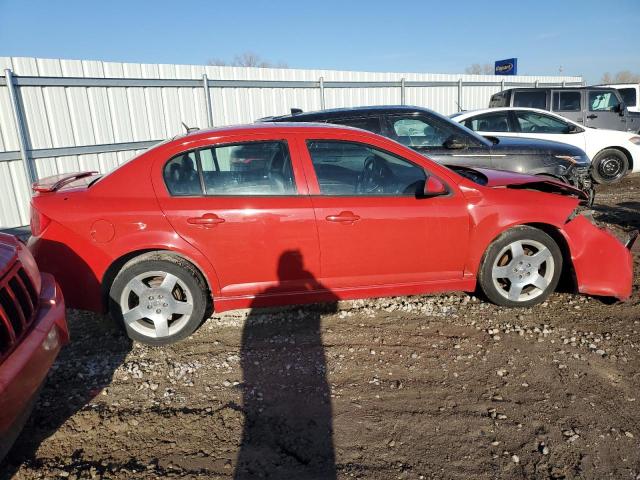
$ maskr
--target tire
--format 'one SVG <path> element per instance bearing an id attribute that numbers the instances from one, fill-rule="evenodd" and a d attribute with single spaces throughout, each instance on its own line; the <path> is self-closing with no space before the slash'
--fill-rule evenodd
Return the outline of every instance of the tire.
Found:
<path id="1" fill-rule="evenodd" d="M 547 234 L 539 229 L 527 226 L 518 226 L 503 233 L 489 245 L 482 259 L 478 280 L 480 288 L 489 300 L 498 305 L 509 307 L 529 307 L 543 302 L 556 289 L 562 270 L 562 254 L 556 242 Z M 541 254 L 536 259 L 536 254 Z"/>
<path id="2" fill-rule="evenodd" d="M 596 155 L 592 163 L 592 178 L 599 184 L 611 184 L 619 182 L 628 172 L 629 164 L 627 157 L 624 153 L 616 149 L 609 148 L 603 150 Z"/>
<path id="3" fill-rule="evenodd" d="M 203 277 L 195 266 L 178 256 L 155 252 L 134 258 L 125 264 L 115 278 L 109 292 L 109 308 L 111 316 L 118 322 L 122 324 L 131 339 L 148 345 L 158 346 L 171 344 L 186 338 L 196 330 L 203 321 L 208 310 L 209 293 Z"/>

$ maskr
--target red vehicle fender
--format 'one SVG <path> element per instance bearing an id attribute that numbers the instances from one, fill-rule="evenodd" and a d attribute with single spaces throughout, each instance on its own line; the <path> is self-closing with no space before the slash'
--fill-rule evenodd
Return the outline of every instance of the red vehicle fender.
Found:
<path id="1" fill-rule="evenodd" d="M 615 297 L 621 300 L 626 300 L 631 296 L 633 277 L 633 258 L 630 251 L 613 235 L 604 229 L 598 228 L 583 216 L 577 216 L 566 224 L 561 230 L 568 244 L 576 277 L 578 291 L 586 294 Z"/>

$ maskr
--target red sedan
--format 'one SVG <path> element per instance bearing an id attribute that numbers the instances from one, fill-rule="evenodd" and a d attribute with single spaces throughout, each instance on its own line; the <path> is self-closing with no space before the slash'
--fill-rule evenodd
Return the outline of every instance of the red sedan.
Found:
<path id="1" fill-rule="evenodd" d="M 166 344 L 189 336 L 210 312 L 257 306 L 456 290 L 474 291 L 478 286 L 491 301 L 506 306 L 530 306 L 541 302 L 554 290 L 563 271 L 573 273 L 579 292 L 625 299 L 631 295 L 632 261 L 629 250 L 612 235 L 600 229 L 576 211 L 584 195 L 566 184 L 513 173 L 442 166 L 393 141 L 361 130 L 335 126 L 306 124 L 261 124 L 195 132 L 160 144 L 103 177 L 89 172 L 52 177 L 33 186 L 31 249 L 42 268 L 57 275 L 71 307 L 109 312 L 124 324 L 132 339 L 151 344 Z"/>
<path id="2" fill-rule="evenodd" d="M 34 404 L 41 386 L 62 345 L 69 339 L 65 318 L 65 307 L 61 292 L 51 275 L 40 273 L 29 250 L 14 237 L 0 233 L 0 462 L 18 435 Z"/>

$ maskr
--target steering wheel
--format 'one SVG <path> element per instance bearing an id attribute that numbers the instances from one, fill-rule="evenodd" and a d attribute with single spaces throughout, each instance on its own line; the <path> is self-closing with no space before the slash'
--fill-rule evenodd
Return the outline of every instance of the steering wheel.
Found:
<path id="1" fill-rule="evenodd" d="M 356 190 L 357 193 L 384 193 L 384 189 L 386 184 L 390 183 L 395 176 L 383 158 L 373 155 L 369 155 L 364 162 L 363 169 L 359 175 Z"/>

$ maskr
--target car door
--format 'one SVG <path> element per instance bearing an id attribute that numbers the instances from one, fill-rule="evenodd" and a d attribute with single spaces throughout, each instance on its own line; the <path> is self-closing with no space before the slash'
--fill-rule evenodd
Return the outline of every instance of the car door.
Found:
<path id="1" fill-rule="evenodd" d="M 552 100 L 551 111 L 576 122 L 584 124 L 582 93 L 580 90 L 566 90 L 552 90 Z"/>
<path id="2" fill-rule="evenodd" d="M 513 112 L 516 122 L 516 127 L 519 131 L 519 136 L 526 138 L 534 138 L 555 141 L 576 146 L 582 150 L 586 150 L 586 137 L 583 129 L 577 126 L 572 130 L 570 123 L 554 116 L 543 114 L 539 112 L 524 110 L 515 110 Z"/>
<path id="3" fill-rule="evenodd" d="M 489 145 L 452 121 L 445 120 L 438 117 L 421 113 L 419 114 L 395 114 L 386 116 L 387 130 L 387 136 L 417 151 L 432 160 L 442 164 L 492 168 L 492 157 Z M 447 143 L 456 138 L 457 144 Z"/>
<path id="4" fill-rule="evenodd" d="M 468 241 L 469 219 L 465 200 L 452 184 L 448 195 L 431 198 L 421 198 L 427 173 L 421 165 L 372 145 L 360 142 L 358 138 L 318 139 L 310 137 L 299 148 L 306 149 L 305 168 L 317 221 L 321 253 L 321 277 L 324 284 L 336 289 L 346 288 L 399 285 L 421 285 L 434 281 L 459 281 L 463 278 L 464 258 Z"/>
<path id="5" fill-rule="evenodd" d="M 502 136 L 509 136 L 516 137 L 520 134 L 514 130 L 510 116 L 509 111 L 503 110 L 481 114 L 470 117 L 460 122 L 462 124 L 469 129 L 474 131 L 480 135 L 487 136 L 493 136 L 497 135 Z"/>
<path id="6" fill-rule="evenodd" d="M 221 295 L 225 297 L 240 297 L 257 295 L 266 291 L 288 293 L 305 289 L 309 275 L 319 275 L 319 248 L 313 209 L 301 168 L 296 161 L 289 136 L 275 138 L 253 135 L 228 139 L 222 144 L 200 145 L 161 161 L 156 167 L 162 169 L 161 184 L 156 186 L 159 205 L 177 233 L 209 258 L 215 269 L 221 289 Z M 299 258 L 304 267 L 285 265 L 282 260 Z"/>
<path id="7" fill-rule="evenodd" d="M 622 109 L 623 107 L 617 96 L 613 90 L 602 90 L 594 89 L 587 91 L 587 108 L 585 120 L 585 125 L 591 127 L 605 129 L 609 129 L 627 131 L 627 120 Z"/>

